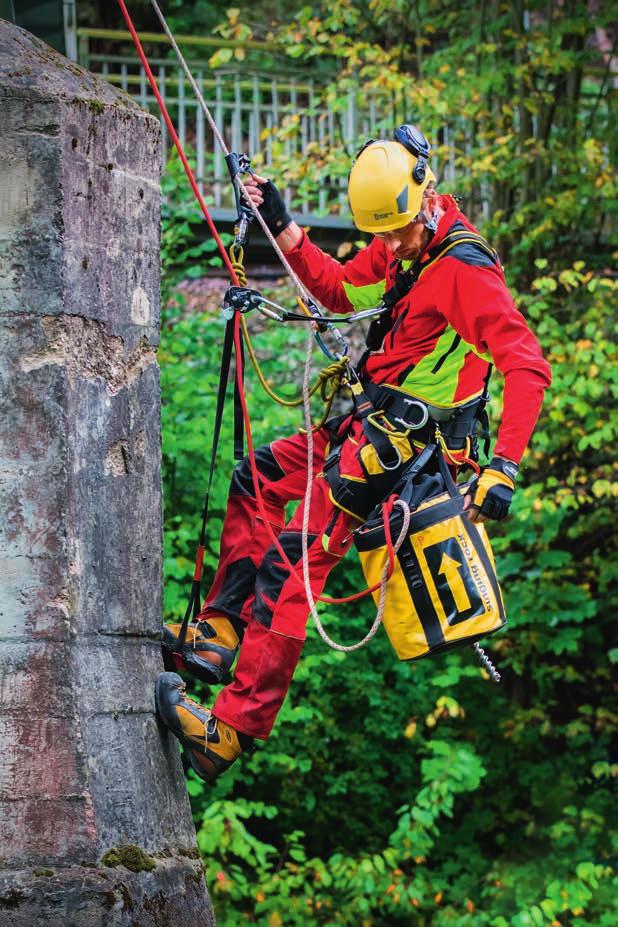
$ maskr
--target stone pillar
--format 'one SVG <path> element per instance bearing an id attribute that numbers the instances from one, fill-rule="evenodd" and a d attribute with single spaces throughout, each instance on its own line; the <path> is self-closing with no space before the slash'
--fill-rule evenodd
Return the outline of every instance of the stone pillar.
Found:
<path id="1" fill-rule="evenodd" d="M 158 121 L 140 110 L 127 96 L 75 65 L 23 30 L 0 20 L 0 927 L 206 927 L 213 924 L 177 749 L 156 723 L 152 683 L 160 670 L 161 561 L 160 406 L 156 351 L 159 321 L 160 134 Z"/>

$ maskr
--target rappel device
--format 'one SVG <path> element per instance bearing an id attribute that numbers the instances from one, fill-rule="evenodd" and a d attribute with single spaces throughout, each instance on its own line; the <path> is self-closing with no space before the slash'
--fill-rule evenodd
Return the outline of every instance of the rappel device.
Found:
<path id="1" fill-rule="evenodd" d="M 345 316 L 320 315 L 311 317 L 304 314 L 292 312 L 279 304 L 263 296 L 258 290 L 247 287 L 229 286 L 224 297 L 224 311 L 226 315 L 234 311 L 245 313 L 255 309 L 268 317 L 280 322 L 300 322 L 317 324 L 319 330 L 324 332 L 328 330 L 328 324 L 348 325 L 389 311 L 391 307 L 383 303 L 377 307 Z M 311 301 L 315 309 L 315 303 Z"/>
<path id="2" fill-rule="evenodd" d="M 247 155 L 229 151 L 225 158 L 233 188 L 237 213 L 237 222 L 234 230 L 235 232 L 234 247 L 246 247 L 248 243 L 249 228 L 254 219 L 254 214 L 250 207 L 244 203 L 236 180 L 244 173 L 252 174 L 251 163 Z"/>
<path id="3" fill-rule="evenodd" d="M 208 482 L 190 599 L 173 656 L 182 660 L 189 622 L 198 615 L 209 498 L 233 347 L 236 354 L 235 395 L 235 456 L 242 452 L 241 420 L 244 424 L 257 508 L 285 568 L 295 580 L 304 584 L 307 600 L 321 635 L 333 648 L 350 652 L 370 640 L 383 617 L 391 640 L 401 659 L 411 659 L 489 633 L 504 624 L 504 613 L 487 538 L 463 517 L 461 494 L 449 474 L 443 454 L 456 466 L 466 462 L 479 469 L 468 457 L 468 443 L 456 460 L 450 457 L 442 432 L 447 432 L 448 420 L 432 431 L 437 444 L 430 444 L 403 468 L 408 478 L 376 511 L 357 534 L 357 547 L 365 564 L 369 588 L 339 601 L 323 595 L 317 599 L 327 602 L 351 601 L 379 590 L 377 618 L 364 640 L 347 648 L 330 640 L 319 620 L 308 574 L 307 535 L 313 464 L 313 448 L 310 397 L 319 387 L 328 413 L 334 396 L 342 382 L 351 388 L 358 417 L 382 471 L 395 470 L 407 459 L 395 440 L 396 432 L 382 408 L 376 409 L 367 391 L 370 386 L 349 363 L 347 343 L 336 326 L 376 316 L 374 324 L 388 330 L 393 305 L 406 295 L 424 270 L 457 242 L 449 235 L 429 262 L 403 270 L 376 307 L 347 317 L 324 315 L 293 270 L 245 189 L 241 175 L 252 172 L 248 156 L 229 151 L 156 1 L 150 1 L 196 95 L 199 104 L 225 156 L 234 190 L 237 212 L 234 242 L 228 255 L 217 232 L 160 93 L 124 0 L 118 1 L 144 68 L 193 190 L 232 280 L 222 307 L 226 323 Z M 308 441 L 308 473 L 302 541 L 302 578 L 283 550 L 270 525 L 260 487 L 244 390 L 244 343 L 267 393 L 285 406 L 304 404 Z M 308 383 L 310 340 L 301 400 L 276 398 L 260 370 L 248 337 L 244 316 L 254 309 L 276 322 L 310 322 L 317 343 L 333 363 L 323 370 L 312 388 Z M 259 223 L 297 289 L 299 312 L 291 312 L 245 284 L 244 252 L 252 221 Z M 430 148 L 425 137 L 415 126 L 404 125 L 396 129 L 395 138 L 416 160 L 411 178 L 423 189 L 434 178 L 427 164 Z M 435 457 L 432 473 L 442 475 L 440 490 L 420 498 L 412 476 L 420 479 L 422 466 Z M 392 624 L 402 606 L 417 624 L 416 630 L 401 637 Z M 445 576 L 449 592 L 430 594 L 439 588 L 434 567 L 423 569 L 419 552 L 434 566 L 440 544 L 446 547 L 437 566 L 437 576 Z M 479 235 L 467 231 L 456 240 L 465 240 L 495 254 Z M 500 678 L 484 651 L 475 643 L 478 657 L 496 682 Z M 401 569 L 411 545 L 418 557 L 402 582 Z M 429 594 L 437 617 L 431 625 L 424 611 Z M 336 339 L 339 350 L 331 351 L 322 339 L 326 332 Z M 430 408 L 420 408 L 423 426 L 429 422 Z M 473 589 L 466 579 L 478 580 L 482 568 L 485 579 Z M 456 613 L 437 604 L 453 600 Z M 475 622 L 462 633 L 458 626 L 472 618 Z M 409 592 L 409 603 L 400 597 L 404 586 Z M 458 543 L 468 560 L 460 563 Z M 419 583 L 427 586 L 419 599 Z M 479 408 L 486 402 L 486 389 Z"/>

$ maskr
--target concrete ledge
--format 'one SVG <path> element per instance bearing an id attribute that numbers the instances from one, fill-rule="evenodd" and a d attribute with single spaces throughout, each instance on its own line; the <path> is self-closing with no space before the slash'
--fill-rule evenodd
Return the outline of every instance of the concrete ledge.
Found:
<path id="1" fill-rule="evenodd" d="M 65 869 L 47 868 L 0 871 L 0 927 L 133 927 L 136 923 L 141 927 L 214 927 L 214 920 L 204 906 L 205 887 L 201 863 L 193 858 L 171 855 L 154 857 L 155 868 L 151 871 L 132 872 L 123 865 L 115 867 L 73 867 Z"/>

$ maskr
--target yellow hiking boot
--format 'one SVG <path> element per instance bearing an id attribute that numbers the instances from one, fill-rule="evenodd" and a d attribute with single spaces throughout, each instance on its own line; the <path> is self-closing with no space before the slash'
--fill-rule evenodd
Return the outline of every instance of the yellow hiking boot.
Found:
<path id="1" fill-rule="evenodd" d="M 217 684 L 221 683 L 233 664 L 241 638 L 242 630 L 242 623 L 235 624 L 226 616 L 221 615 L 199 620 L 188 625 L 187 633 L 183 648 L 179 647 L 178 639 L 182 623 L 167 624 L 163 626 L 162 644 L 166 669 L 186 670 L 200 680 L 209 684 Z"/>
<path id="2" fill-rule="evenodd" d="M 177 673 L 167 672 L 159 675 L 156 681 L 155 692 L 157 711 L 162 721 L 181 743 L 185 755 L 192 768 L 201 779 L 210 782 L 227 769 L 244 752 L 253 752 L 253 739 L 237 731 L 214 716 L 211 711 L 186 696 L 186 685 Z"/>

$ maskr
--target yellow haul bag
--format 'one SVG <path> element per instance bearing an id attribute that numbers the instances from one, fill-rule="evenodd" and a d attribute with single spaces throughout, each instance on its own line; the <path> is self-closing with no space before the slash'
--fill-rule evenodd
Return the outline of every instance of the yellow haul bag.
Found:
<path id="1" fill-rule="evenodd" d="M 473 642 L 503 627 L 506 620 L 492 552 L 484 527 L 470 522 L 463 510 L 464 499 L 453 480 L 439 448 L 431 444 L 412 462 L 395 491 L 396 496 L 407 502 L 412 512 L 407 535 L 396 554 L 394 569 L 387 583 L 383 623 L 392 645 L 400 660 L 412 660 L 455 646 Z M 389 557 L 381 510 L 376 508 L 368 520 L 355 533 L 355 542 L 367 582 L 372 586 L 379 582 Z M 391 538 L 399 537 L 403 522 L 402 507 L 394 506 L 389 517 Z M 372 594 L 377 604 L 380 590 Z"/>

